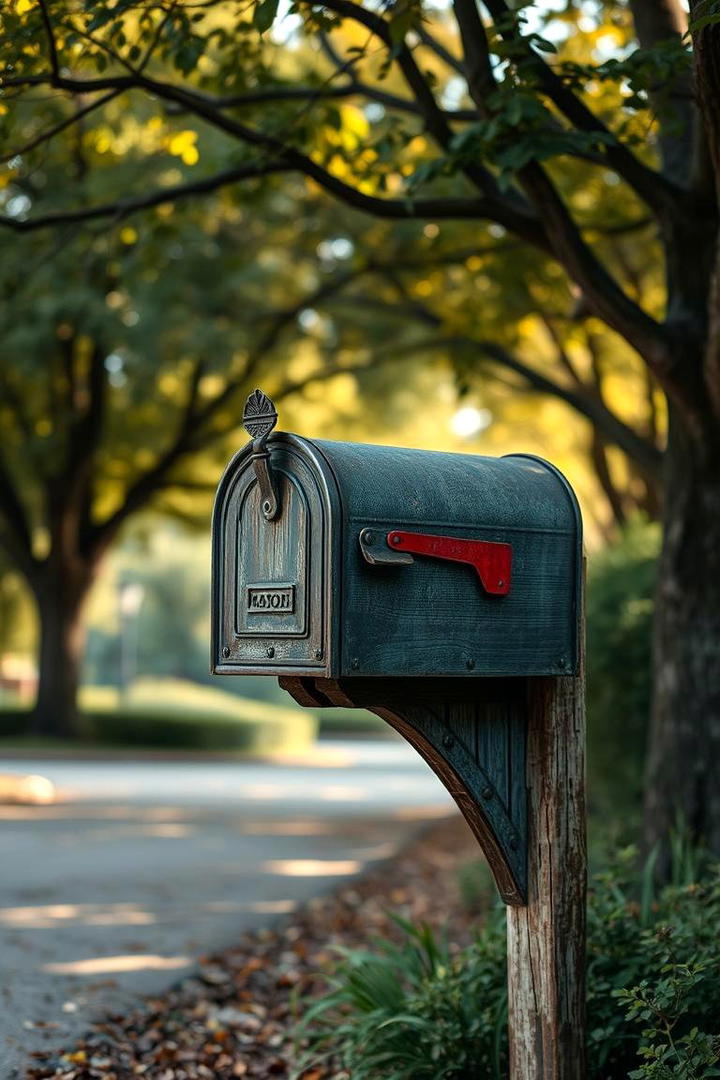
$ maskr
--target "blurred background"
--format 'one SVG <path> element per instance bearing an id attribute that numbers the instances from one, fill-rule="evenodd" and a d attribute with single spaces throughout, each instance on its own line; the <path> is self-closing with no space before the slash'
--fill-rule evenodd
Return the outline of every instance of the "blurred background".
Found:
<path id="1" fill-rule="evenodd" d="M 209 517 L 214 489 L 226 460 L 247 439 L 239 424 L 245 395 L 257 382 L 277 400 L 281 428 L 315 436 L 495 455 L 519 451 L 541 454 L 562 468 L 581 499 L 589 558 L 588 636 L 591 803 L 631 833 L 640 798 L 650 685 L 649 659 L 654 565 L 659 543 L 658 494 L 646 459 L 661 452 L 665 423 L 661 402 L 640 362 L 599 323 L 521 314 L 535 288 L 547 307 L 567 305 L 567 284 L 540 261 L 519 281 L 510 244 L 471 255 L 454 225 L 389 227 L 338 211 L 297 186 L 291 224 L 283 192 L 266 191 L 255 208 L 220 197 L 144 216 L 141 223 L 101 229 L 96 236 L 71 236 L 47 259 L 47 241 L 32 234 L 5 244 L 0 265 L 6 297 L 5 361 L 0 378 L 0 411 L 6 467 L 21 495 L 34 563 L 28 572 L 22 552 L 0 551 L 0 734 L 6 750 L 117 747 L 239 751 L 258 754 L 306 749 L 315 737 L 383 732 L 382 722 L 369 714 L 329 710 L 313 716 L 297 708 L 271 678 L 215 679 L 208 674 Z M 404 229 L 426 258 L 403 268 Z M 150 137 L 140 121 L 121 151 L 131 163 L 133 141 Z M 622 449 L 607 436 L 608 415 L 634 453 Z M 92 169 L 101 171 L 110 147 L 98 151 L 95 131 Z M 486 353 L 484 335 L 506 343 Z"/>
<path id="2" fill-rule="evenodd" d="M 5 887 L 0 898 L 0 944 L 7 981 L 0 1064 L 45 1032 L 80 1030 L 90 1009 L 122 1003 L 121 991 L 164 987 L 208 948 L 225 944 L 398 849 L 422 823 L 452 813 L 450 798 L 420 759 L 369 712 L 299 709 L 271 678 L 212 678 L 209 671 L 210 512 L 224 463 L 247 440 L 240 423 L 246 395 L 258 385 L 276 401 L 281 428 L 309 436 L 489 455 L 526 451 L 549 459 L 565 473 L 582 503 L 588 559 L 589 801 L 593 858 L 637 838 L 650 707 L 650 640 L 666 426 L 665 400 L 638 354 L 586 310 L 581 295 L 552 257 L 485 221 L 378 220 L 333 202 L 307 177 L 270 175 L 239 185 L 190 190 L 196 178 L 235 165 L 238 152 L 217 129 L 149 96 L 93 98 L 39 91 L 0 101 L 6 155 L 0 164 L 0 210 L 7 228 L 0 251 L 0 810 Z M 425 135 L 374 100 L 361 106 L 340 98 L 323 103 L 322 122 L 305 134 L 336 175 L 352 174 L 361 189 L 412 193 L 423 176 L 440 190 L 455 190 Z M 617 195 L 616 177 L 569 156 L 557 172 L 592 234 L 594 247 L 633 300 L 658 317 L 665 301 L 656 230 L 633 194 Z M 232 88 L 238 71 L 233 44 L 210 19 L 203 52 L 187 25 L 171 42 L 166 63 L 201 86 Z M 259 46 L 260 82 L 321 78 L 324 61 L 307 36 L 292 37 L 293 15 Z M 628 21 L 597 15 L 598 28 L 580 38 L 568 12 L 546 10 L 547 29 L 573 63 L 598 62 L 633 39 Z M 427 64 L 444 109 L 459 110 L 467 97 L 463 80 L 433 52 Z M 32 73 L 43 28 L 30 0 L 15 0 L 23 61 Z M 183 199 L 156 199 L 134 214 L 122 200 L 181 185 Z M 292 99 L 262 114 L 270 130 L 297 119 Z M 111 202 L 116 209 L 82 224 L 63 211 Z M 620 101 L 620 88 L 604 82 L 598 93 L 610 113 Z M 85 61 L 93 72 L 107 63 L 90 38 Z M 23 229 L 50 212 L 52 229 Z M 391 73 L 381 93 L 398 92 L 397 73 Z M 640 132 L 644 114 L 631 114 L 626 124 Z"/>

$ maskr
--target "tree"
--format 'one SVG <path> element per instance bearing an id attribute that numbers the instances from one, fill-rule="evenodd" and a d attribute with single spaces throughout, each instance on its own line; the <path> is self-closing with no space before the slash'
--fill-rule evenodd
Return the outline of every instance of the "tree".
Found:
<path id="1" fill-rule="evenodd" d="M 417 238 L 411 226 L 342 220 L 326 211 L 322 218 L 330 238 L 318 244 L 320 260 L 330 282 L 344 278 L 343 288 L 332 288 L 318 306 L 317 347 L 329 356 L 342 350 L 349 355 L 383 349 L 391 360 L 403 355 L 446 357 L 455 372 L 459 395 L 476 391 L 506 419 L 508 394 L 515 403 L 541 396 L 556 399 L 587 423 L 587 453 L 617 529 L 639 510 L 657 518 L 662 498 L 662 442 L 664 423 L 656 384 L 627 348 L 596 321 L 562 313 L 567 297 L 565 282 L 553 279 L 547 259 L 526 260 L 524 275 L 517 275 L 518 245 L 507 239 L 470 245 L 460 226 L 450 226 Z M 632 230 L 633 260 L 641 266 L 649 248 Z M 630 267 L 637 290 L 651 293 L 651 285 Z M 298 199 L 295 212 L 303 229 L 307 218 Z M 612 533 L 600 507 L 600 526 Z M 517 420 L 525 427 L 528 419 L 517 409 Z M 627 243 L 627 237 L 617 237 L 612 244 Z M 373 377 L 383 378 L 381 367 Z"/>
<path id="2" fill-rule="evenodd" d="M 40 690 L 34 723 L 43 734 L 71 734 L 75 727 L 75 698 L 84 634 L 85 603 L 107 552 L 130 517 L 150 506 L 192 519 L 207 513 L 213 485 L 202 478 L 210 469 L 214 478 L 236 440 L 243 395 L 256 375 L 290 397 L 309 381 L 347 371 L 363 379 L 365 400 L 382 402 L 381 421 L 392 424 L 397 386 L 407 395 L 407 366 L 418 356 L 436 358 L 452 349 L 460 370 L 471 330 L 456 324 L 452 337 L 428 304 L 405 303 L 404 293 L 436 265 L 454 268 L 468 260 L 467 248 L 455 237 L 446 251 L 425 252 L 417 264 L 401 260 L 402 236 L 366 236 L 361 228 L 329 244 L 326 236 L 348 231 L 346 221 L 318 211 L 317 198 L 297 193 L 293 204 L 303 228 L 271 191 L 245 194 L 241 209 L 219 196 L 176 214 L 161 206 L 137 226 L 102 224 L 86 235 L 66 226 L 48 258 L 45 239 L 34 231 L 10 237 L 0 261 L 0 284 L 5 308 L 4 370 L 0 376 L 0 414 L 6 434 L 2 454 L 6 487 L 13 497 L 5 506 L 5 541 L 37 601 L 41 626 Z M 100 192 L 115 168 L 135 169 L 131 151 L 111 165 L 64 134 L 53 141 L 54 156 L 33 172 L 34 201 L 42 187 L 59 190 L 67 169 L 76 170 L 84 185 Z M 528 386 L 554 390 L 547 376 L 536 373 Z M 356 434 L 363 438 L 372 426 L 365 408 Z M 43 119 L 27 108 L 23 125 L 30 130 Z M 356 423 L 354 406 L 337 419 L 343 425 Z M 610 437 L 630 430 L 614 419 Z M 366 240 L 378 253 L 370 259 L 362 253 Z M 591 417 L 593 408 L 582 400 L 577 407 Z M 571 391 L 558 389 L 560 399 L 574 401 Z M 512 371 L 527 370 L 508 354 Z M 140 124 L 132 145 L 147 135 Z M 77 524 L 79 491 L 84 525 Z M 283 370 L 288 349 L 293 371 Z M 86 126 L 85 139 L 98 133 Z M 516 318 L 506 304 L 507 321 Z"/>
<path id="3" fill-rule="evenodd" d="M 666 399 L 669 419 L 664 488 L 664 534 L 655 633 L 655 688 L 646 823 L 647 842 L 663 838 L 678 806 L 695 833 L 720 850 L 720 798 L 715 781 L 720 748 L 720 303 L 717 242 L 720 165 L 720 25 L 703 0 L 693 12 L 692 49 L 685 35 L 686 15 L 677 0 L 632 0 L 630 10 L 610 4 L 588 11 L 513 10 L 504 0 L 455 0 L 447 14 L 408 0 L 370 8 L 351 0 L 292 3 L 296 40 L 262 39 L 275 22 L 278 0 L 260 0 L 249 9 L 228 0 L 193 3 L 120 0 L 112 5 L 18 1 L 6 15 L 2 47 L 6 101 L 17 115 L 26 96 L 55 89 L 57 113 L 29 144 L 13 146 L 13 185 L 26 200 L 10 205 L 1 223 L 18 232 L 116 217 L 209 190 L 295 173 L 349 207 L 392 221 L 461 222 L 476 239 L 509 234 L 519 243 L 523 261 L 538 252 L 564 276 L 575 308 L 614 331 L 641 358 Z M 32 154 L 60 127 L 80 125 L 90 109 L 107 108 L 110 96 L 130 109 L 153 108 L 181 117 L 189 150 L 219 132 L 226 138 L 226 156 L 210 157 L 203 178 L 149 187 L 149 174 L 157 178 L 157 147 L 145 156 L 151 166 L 127 193 L 119 184 L 104 202 L 88 205 L 65 188 L 51 213 L 32 213 Z M 602 237 L 609 227 L 629 228 L 648 218 L 655 232 L 656 273 L 666 288 L 648 307 L 614 270 Z M 611 189 L 613 220 L 595 217 L 596 193 Z"/>
<path id="4" fill-rule="evenodd" d="M 0 283 L 6 312 L 0 385 L 0 422 L 4 431 L 0 464 L 0 545 L 30 587 L 39 615 L 39 689 L 35 715 L 35 732 L 59 736 L 75 734 L 78 677 L 84 640 L 83 609 L 102 562 L 128 519 L 149 506 L 192 518 L 208 511 L 217 473 L 235 446 L 243 401 L 259 374 L 279 402 L 316 380 L 373 365 L 308 357 L 297 376 L 287 369 L 276 348 L 297 325 L 297 315 L 306 304 L 321 299 L 329 287 L 299 272 L 282 231 L 275 234 L 276 252 L 267 245 L 266 228 L 273 222 L 270 204 L 249 223 L 201 215 L 162 219 L 140 244 L 133 228 L 103 229 L 87 245 L 67 236 L 49 260 L 39 236 L 31 249 L 26 238 L 16 238 L 0 264 Z M 267 267 L 258 266 L 257 251 L 264 246 Z M 246 306 L 242 319 L 236 316 L 240 299 Z"/>

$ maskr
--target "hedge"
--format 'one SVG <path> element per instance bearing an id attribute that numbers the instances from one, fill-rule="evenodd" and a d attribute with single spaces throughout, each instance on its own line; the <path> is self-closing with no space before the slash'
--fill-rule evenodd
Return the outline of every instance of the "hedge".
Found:
<path id="1" fill-rule="evenodd" d="M 80 699 L 79 739 L 97 744 L 166 749 L 231 750 L 257 755 L 305 750 L 313 741 L 317 734 L 318 718 L 312 711 L 236 697 L 214 688 L 207 688 L 177 680 L 137 683 L 127 701 L 119 699 L 115 688 L 85 688 Z M 17 709 L 0 710 L 0 735 L 7 738 L 27 738 L 29 731 L 30 712 Z"/>

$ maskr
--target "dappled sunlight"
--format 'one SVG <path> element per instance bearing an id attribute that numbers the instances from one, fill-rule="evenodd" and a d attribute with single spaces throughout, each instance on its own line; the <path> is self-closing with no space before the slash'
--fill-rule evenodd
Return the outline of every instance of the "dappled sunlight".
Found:
<path id="1" fill-rule="evenodd" d="M 365 802 L 371 801 L 373 797 L 373 792 L 369 789 L 351 785 L 335 784 L 320 787 L 317 792 L 317 796 L 324 801 L 342 801 Z"/>
<path id="2" fill-rule="evenodd" d="M 77 805 L 64 802 L 43 806 L 0 805 L 0 820 L 24 821 L 43 820 L 76 820 L 80 821 L 115 820 L 162 821 L 167 818 L 177 819 L 189 816 L 188 807 L 121 805 L 102 805 L 85 803 Z"/>
<path id="3" fill-rule="evenodd" d="M 398 844 L 391 842 L 385 842 L 368 847 L 360 849 L 355 852 L 356 856 L 366 861 L 380 860 L 390 857 L 396 853 L 398 849 Z"/>
<path id="4" fill-rule="evenodd" d="M 315 821 L 297 821 L 293 822 L 285 821 L 251 822 L 238 824 L 238 831 L 244 835 L 255 836 L 307 836 L 334 835 L 338 827 L 332 822 L 313 820 Z"/>
<path id="5" fill-rule="evenodd" d="M 359 873 L 364 868 L 364 862 L 357 859 L 334 860 L 314 859 L 280 859 L 263 862 L 262 868 L 265 872 L 290 877 L 310 877 L 347 876 Z"/>
<path id="6" fill-rule="evenodd" d="M 296 901 L 287 900 L 260 900 L 243 905 L 243 910 L 259 914 L 291 914 L 297 909 L 298 905 Z"/>
<path id="7" fill-rule="evenodd" d="M 404 807 L 400 807 L 393 812 L 392 817 L 398 821 L 413 821 L 436 820 L 445 816 L 449 816 L 454 814 L 455 810 L 454 806 L 450 804 L 448 800 L 442 800 L 444 801 L 432 804 Z"/>
<path id="8" fill-rule="evenodd" d="M 35 774 L 24 774 L 0 773 L 0 803 L 39 805 L 53 804 L 58 796 L 55 785 L 46 777 Z"/>
<path id="9" fill-rule="evenodd" d="M 135 838 L 144 837 L 166 839 L 182 839 L 194 834 L 198 827 L 178 822 L 168 822 L 166 823 L 129 823 L 122 825 L 109 825 L 101 827 L 91 827 L 84 829 L 82 835 L 85 840 L 99 841 L 110 841 L 123 838 Z M 77 843 L 77 835 L 65 838 L 64 843 Z"/>
<path id="10" fill-rule="evenodd" d="M 154 924 L 157 920 L 154 914 L 135 904 L 128 903 L 106 904 L 74 904 L 64 903 L 60 904 L 0 908 L 0 925 L 20 929 L 54 929 L 60 925 L 65 926 L 72 924 L 86 926 L 142 926 Z"/>
<path id="11" fill-rule="evenodd" d="M 43 973 L 61 975 L 86 975 L 117 974 L 142 971 L 166 971 L 177 970 L 192 965 L 191 957 L 183 956 L 166 957 L 154 954 L 127 954 L 103 957 L 95 957 L 63 963 L 51 963 L 42 965 L 40 969 Z"/>
<path id="12" fill-rule="evenodd" d="M 211 901 L 195 909 L 202 912 L 212 914 L 234 914 L 247 912 L 261 914 L 290 914 L 296 910 L 299 902 L 289 899 L 261 900 L 244 902 L 234 901 Z"/>
<path id="13" fill-rule="evenodd" d="M 291 789 L 285 785 L 263 783 L 265 784 L 249 784 L 243 788 L 243 796 L 249 799 L 265 800 L 280 799 L 287 798 L 291 793 Z"/>

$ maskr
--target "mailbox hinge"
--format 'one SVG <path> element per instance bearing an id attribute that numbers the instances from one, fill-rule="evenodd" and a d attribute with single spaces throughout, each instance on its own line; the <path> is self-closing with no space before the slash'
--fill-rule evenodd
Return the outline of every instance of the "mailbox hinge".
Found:
<path id="1" fill-rule="evenodd" d="M 279 514 L 279 499 L 270 464 L 270 453 L 266 444 L 268 436 L 275 426 L 278 418 L 276 409 L 271 399 L 257 388 L 248 396 L 243 413 L 243 426 L 253 439 L 251 459 L 260 491 L 262 512 L 267 522 L 272 520 Z"/>
<path id="2" fill-rule="evenodd" d="M 265 438 L 254 440 L 251 458 L 260 491 L 262 512 L 267 521 L 273 520 L 279 512 L 279 502 L 270 465 L 270 453 L 267 448 Z"/>

